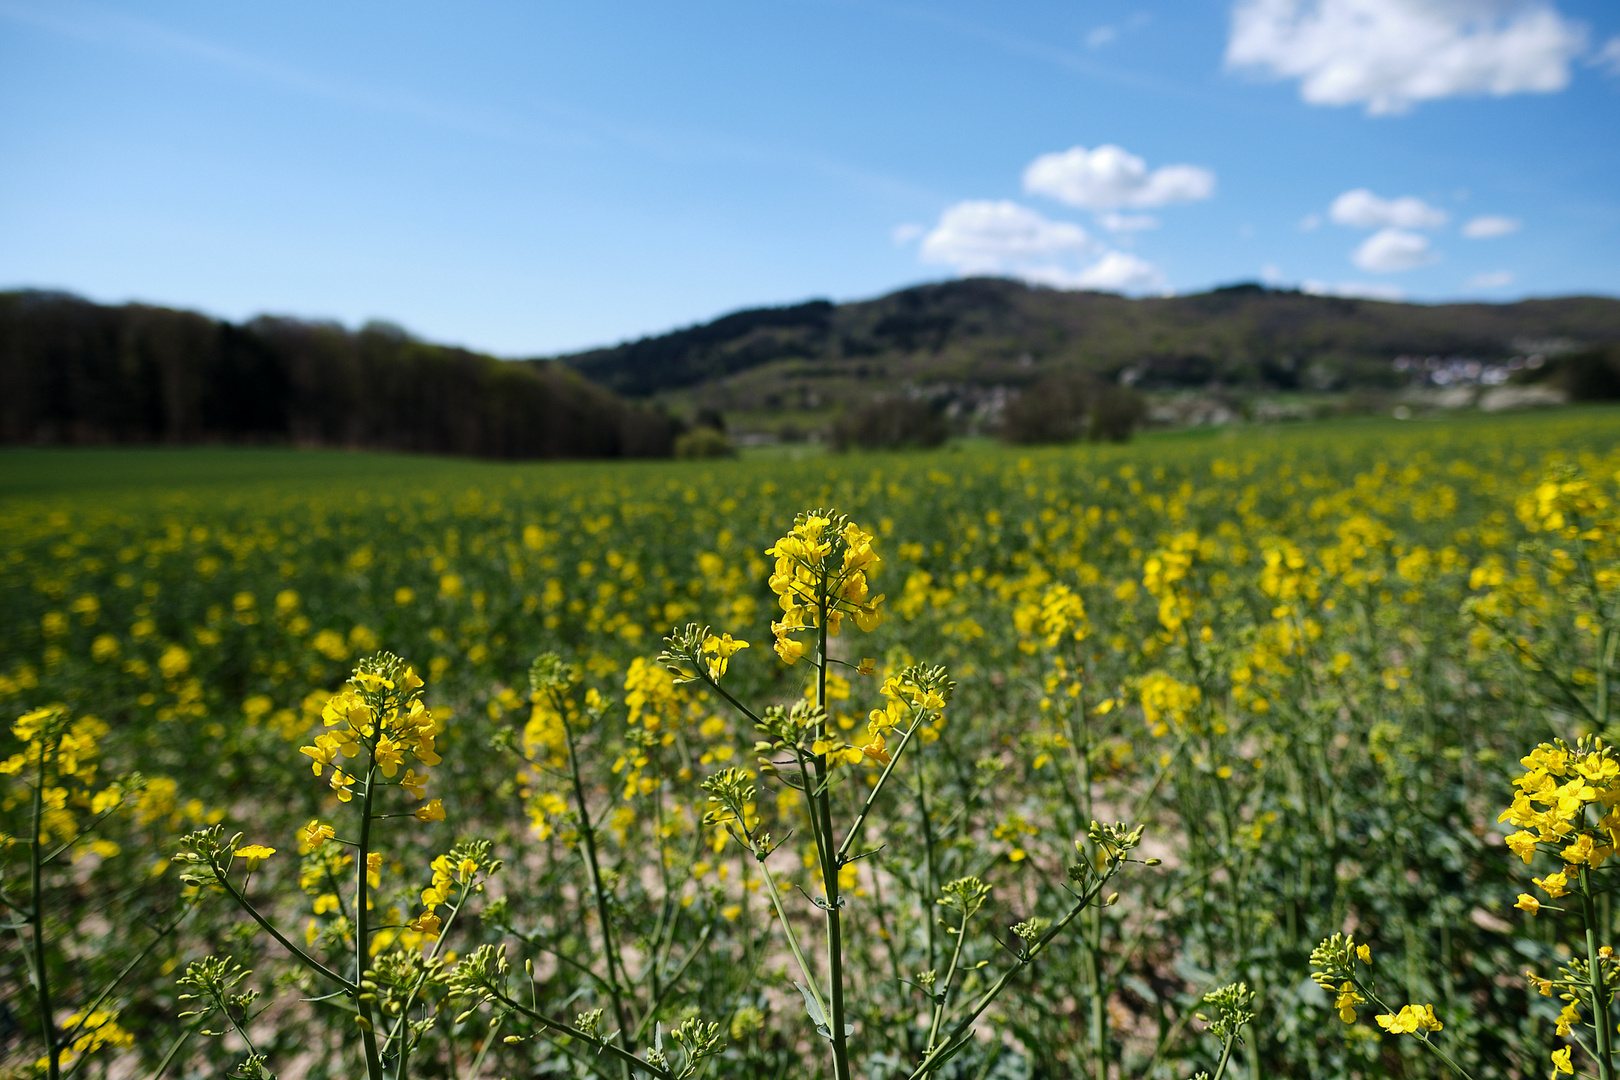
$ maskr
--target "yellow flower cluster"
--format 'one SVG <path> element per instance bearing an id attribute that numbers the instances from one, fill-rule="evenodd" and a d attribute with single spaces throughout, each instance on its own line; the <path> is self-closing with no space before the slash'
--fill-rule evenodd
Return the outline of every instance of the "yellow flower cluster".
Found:
<path id="1" fill-rule="evenodd" d="M 925 744 L 938 739 L 945 720 L 944 711 L 950 688 L 941 669 L 930 671 L 909 667 L 886 678 L 880 689 L 886 704 L 869 712 L 866 740 L 859 744 L 849 744 L 830 736 L 817 739 L 812 745 L 812 753 L 826 755 L 829 765 L 857 764 L 865 760 L 886 766 L 892 760 L 888 739 L 900 728 L 905 738 L 913 734 Z"/>
<path id="2" fill-rule="evenodd" d="M 1409 1004 L 1404 1006 L 1395 1014 L 1380 1014 L 1374 1018 L 1381 1028 L 1392 1034 L 1415 1034 L 1421 1031 L 1440 1031 L 1444 1025 L 1436 1018 L 1432 1004 L 1418 1005 Z"/>
<path id="3" fill-rule="evenodd" d="M 1506 837 L 1506 845 L 1528 865 L 1540 845 L 1546 845 L 1565 863 L 1566 869 L 1601 866 L 1615 851 L 1620 818 L 1614 807 L 1620 802 L 1620 762 L 1612 748 L 1600 739 L 1582 740 L 1573 748 L 1562 742 L 1541 744 L 1520 760 L 1527 771 L 1512 782 L 1518 790 L 1511 805 L 1497 819 L 1518 827 L 1518 831 Z M 1535 881 L 1550 897 L 1557 898 L 1568 892 L 1568 872 L 1559 872 Z M 1540 905 L 1527 905 L 1521 897 L 1520 907 L 1532 911 Z"/>
<path id="4" fill-rule="evenodd" d="M 371 671 L 366 665 L 356 672 L 343 691 L 333 696 L 322 711 L 322 721 L 328 729 L 299 750 L 313 759 L 312 771 L 318 776 L 331 767 L 330 785 L 342 802 L 351 800 L 358 779 L 337 763 L 338 757 L 366 757 L 361 771 L 369 784 L 373 769 L 391 780 L 406 766 L 398 783 L 417 799 L 425 795 L 425 778 L 406 762 L 408 757 L 423 768 L 437 765 L 441 760 L 434 747 L 439 727 L 420 697 L 424 683 L 412 669 L 385 654 Z"/>
<path id="5" fill-rule="evenodd" d="M 79 827 L 72 806 L 78 805 L 97 815 L 120 804 L 126 791 L 116 782 L 93 796 L 84 790 L 94 782 L 98 770 L 99 740 L 109 731 L 106 724 L 92 715 L 69 720 L 65 706 L 53 705 L 24 713 L 12 725 L 12 733 L 24 744 L 23 749 L 0 762 L 0 775 L 19 776 L 31 787 L 39 783 L 42 803 L 40 832 L 43 837 L 65 843 L 75 836 Z M 0 799 L 0 809 L 10 809 L 21 798 L 21 788 Z M 116 854 L 118 847 L 102 842 L 100 854 Z M 0 835 L 0 848 L 6 839 Z"/>
<path id="6" fill-rule="evenodd" d="M 1520 520 L 1533 531 L 1551 533 L 1567 541 L 1581 540 L 1614 543 L 1616 538 L 1604 519 L 1615 503 L 1593 480 L 1566 467 L 1555 471 L 1519 500 L 1516 509 Z"/>
<path id="7" fill-rule="evenodd" d="M 442 925 L 441 919 L 434 909 L 447 903 L 458 889 L 472 883 L 480 868 L 479 860 L 468 855 L 454 860 L 453 853 L 436 856 L 430 865 L 433 873 L 432 883 L 421 892 L 421 902 L 426 910 L 410 924 L 410 928 L 430 938 L 436 938 Z"/>
<path id="8" fill-rule="evenodd" d="M 1082 597 L 1068 586 L 1059 583 L 1048 586 L 1038 600 L 1031 600 L 1020 604 L 1013 610 L 1013 620 L 1025 651 L 1033 651 L 1035 640 L 1047 648 L 1054 648 L 1068 634 L 1076 641 L 1084 640 L 1090 629 Z"/>
<path id="9" fill-rule="evenodd" d="M 93 1052 L 104 1046 L 123 1048 L 133 1047 L 135 1043 L 134 1035 L 119 1025 L 117 1011 L 98 1009 L 76 1011 L 68 1017 L 64 1028 L 68 1033 L 78 1032 L 60 1058 L 61 1064 L 66 1064 L 76 1055 Z"/>
<path id="10" fill-rule="evenodd" d="M 679 719 L 685 700 L 670 673 L 664 668 L 639 656 L 631 661 L 624 684 L 628 724 L 639 724 L 650 732 L 656 732 L 667 723 L 672 723 Z"/>
<path id="11" fill-rule="evenodd" d="M 747 641 L 734 640 L 728 632 L 717 636 L 710 633 L 702 643 L 702 652 L 710 658 L 707 665 L 710 677 L 717 682 L 727 671 L 730 658 L 739 651 L 751 647 Z"/>
<path id="12" fill-rule="evenodd" d="M 12 724 L 12 733 L 26 745 L 24 749 L 0 763 L 0 774 L 16 775 L 24 770 L 35 771 L 40 767 L 42 754 L 47 757 L 46 767 L 48 776 L 56 779 L 75 778 L 87 784 L 93 782 L 96 770 L 97 740 L 108 728 L 93 716 L 82 717 L 70 724 L 65 724 L 68 710 L 60 704 L 29 711 Z"/>
<path id="13" fill-rule="evenodd" d="M 1155 671 L 1142 676 L 1138 683 L 1138 693 L 1145 720 L 1152 736 L 1163 737 L 1172 730 L 1181 731 L 1190 727 L 1197 708 L 1202 701 L 1202 693 L 1197 686 L 1183 683 L 1163 671 Z"/>
<path id="14" fill-rule="evenodd" d="M 1372 963 L 1371 947 L 1365 943 L 1357 944 L 1351 935 L 1337 933 L 1321 943 L 1311 954 L 1312 978 L 1320 988 L 1336 993 L 1335 1009 L 1344 1024 L 1353 1024 L 1358 1020 L 1357 1007 L 1367 1002 L 1357 983 L 1355 965 L 1357 961 L 1370 967 Z"/>
<path id="15" fill-rule="evenodd" d="M 1174 633 L 1179 631 L 1192 614 L 1192 595 L 1184 583 L 1188 577 L 1195 558 L 1201 554 L 1200 538 L 1193 532 L 1184 532 L 1174 537 L 1168 547 L 1155 553 L 1144 563 L 1143 586 L 1158 602 L 1158 619 L 1167 631 Z"/>
<path id="16" fill-rule="evenodd" d="M 878 569 L 882 561 L 871 546 L 874 537 L 832 510 L 800 514 L 790 532 L 765 551 L 776 559 L 768 587 L 778 596 L 784 618 L 771 624 L 777 653 L 785 663 L 793 664 L 803 656 L 807 646 L 792 635 L 798 630 L 820 626 L 824 616 L 828 635 L 837 636 L 843 618 L 848 614 L 863 631 L 870 632 L 883 622 L 878 606 L 885 597 L 870 595 L 868 577 Z"/>

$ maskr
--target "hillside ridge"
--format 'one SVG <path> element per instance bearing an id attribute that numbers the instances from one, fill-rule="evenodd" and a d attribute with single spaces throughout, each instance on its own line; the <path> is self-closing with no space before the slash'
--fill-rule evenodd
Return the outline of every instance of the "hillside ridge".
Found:
<path id="1" fill-rule="evenodd" d="M 1620 298 L 1571 296 L 1498 303 L 1418 304 L 1309 294 L 1245 283 L 1194 294 L 1133 299 L 1110 293 L 1060 291 L 1001 278 L 971 278 L 909 287 L 874 299 L 834 304 L 825 300 L 733 312 L 709 322 L 614 345 L 550 358 L 619 393 L 735 412 L 762 414 L 836 409 L 888 394 L 949 385 L 968 395 L 997 387 L 1015 390 L 1050 374 L 1080 370 L 1147 389 L 1230 388 L 1321 391 L 1399 387 L 1409 378 L 1393 365 L 1402 356 L 1468 357 L 1491 363 L 1530 353 L 1620 340 Z"/>

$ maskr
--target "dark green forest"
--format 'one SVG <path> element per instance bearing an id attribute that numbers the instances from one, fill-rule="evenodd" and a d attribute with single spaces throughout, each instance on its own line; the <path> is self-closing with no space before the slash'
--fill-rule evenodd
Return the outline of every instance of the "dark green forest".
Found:
<path id="1" fill-rule="evenodd" d="M 468 350 L 423 342 L 394 326 L 373 323 L 355 332 L 333 323 L 264 316 L 238 325 L 190 312 L 143 305 L 103 306 L 57 292 L 0 292 L 0 441 L 10 444 L 265 442 L 515 458 L 668 457 L 679 425 L 656 409 L 628 402 L 562 365 L 510 363 Z"/>

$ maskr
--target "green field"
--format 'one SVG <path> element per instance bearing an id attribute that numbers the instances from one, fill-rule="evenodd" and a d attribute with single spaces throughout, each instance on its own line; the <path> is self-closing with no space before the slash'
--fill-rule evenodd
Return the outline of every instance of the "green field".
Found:
<path id="1" fill-rule="evenodd" d="M 1379 420 L 1164 434 L 1123 446 L 1017 449 L 967 442 L 937 452 L 684 462 L 525 464 L 271 448 L 0 451 L 0 700 L 14 717 L 54 704 L 0 745 L 1 900 L 16 931 L 0 949 L 0 1076 L 29 1075 L 52 1054 L 38 1016 L 44 981 L 63 1075 L 354 1077 L 789 1076 L 946 1077 L 1184 1077 L 1225 1064 L 1226 1076 L 1448 1076 L 1447 1055 L 1475 1078 L 1545 1074 L 1559 1046 L 1592 1071 L 1603 1057 L 1590 1000 L 1559 1036 L 1559 998 L 1538 994 L 1523 972 L 1550 978 L 1611 936 L 1609 775 L 1596 765 L 1529 866 L 1504 843 L 1520 758 L 1549 738 L 1612 733 L 1620 620 L 1620 410 Z M 814 627 L 775 635 L 807 646 L 791 666 L 771 649 L 790 579 L 765 551 L 815 507 L 835 507 L 872 536 L 868 587 L 836 592 L 848 615 L 820 653 Z M 1313 984 L 1312 949 L 1335 932 L 1371 946 L 1350 990 Z M 699 634 L 675 681 L 655 658 L 687 623 L 748 643 L 717 676 Z M 364 659 L 386 649 L 415 668 L 432 721 L 360 723 L 401 704 L 403 673 Z M 1256 996 L 1241 1041 L 1224 1039 L 1204 994 L 1241 981 Z M 207 956 L 242 964 L 258 1001 L 234 1005 Z M 1440 1031 L 1394 1032 L 1404 1005 L 1432 1005 Z M 1146 826 L 1138 850 L 1089 827 L 1093 819 Z M 398 685 L 369 684 L 327 709 L 358 664 Z M 1569 893 L 1540 888 L 1563 859 Z M 1560 854 L 1582 832 L 1592 854 Z"/>

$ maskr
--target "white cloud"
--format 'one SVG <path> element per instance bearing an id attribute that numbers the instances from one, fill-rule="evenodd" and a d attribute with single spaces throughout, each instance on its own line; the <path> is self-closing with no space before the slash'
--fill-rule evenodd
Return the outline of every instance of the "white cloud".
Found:
<path id="1" fill-rule="evenodd" d="M 1210 198 L 1215 188 L 1215 176 L 1210 170 L 1186 164 L 1168 165 L 1149 171 L 1144 160 L 1115 145 L 1106 144 L 1089 151 L 1079 145 L 1068 150 L 1040 155 L 1024 170 L 1023 182 L 1026 191 L 1049 196 L 1066 204 L 1097 211 L 1125 208 L 1146 208 Z"/>
<path id="2" fill-rule="evenodd" d="M 1119 36 L 1116 27 L 1105 25 L 1094 28 L 1086 36 L 1086 45 L 1094 50 L 1113 41 Z"/>
<path id="3" fill-rule="evenodd" d="M 1312 280 L 1305 280 L 1300 287 L 1301 291 L 1312 295 L 1367 299 L 1394 302 L 1404 299 L 1405 293 L 1399 287 L 1382 283 L 1362 282 L 1344 282 L 1333 284 Z"/>
<path id="4" fill-rule="evenodd" d="M 1335 223 L 1360 228 L 1436 228 L 1446 223 L 1449 215 L 1413 196 L 1383 199 L 1364 187 L 1345 192 L 1335 199 L 1329 208 L 1329 216 Z"/>
<path id="5" fill-rule="evenodd" d="M 1616 36 L 1605 43 L 1603 47 L 1594 54 L 1592 61 L 1594 65 L 1606 69 L 1608 74 L 1620 76 L 1620 36 Z"/>
<path id="6" fill-rule="evenodd" d="M 1512 284 L 1515 279 L 1511 271 L 1501 270 L 1503 271 L 1485 272 L 1473 275 L 1467 282 L 1470 287 L 1481 288 L 1501 288 Z"/>
<path id="7" fill-rule="evenodd" d="M 928 230 L 924 226 L 913 223 L 905 223 L 894 227 L 891 234 L 894 243 L 898 246 L 904 246 L 914 241 L 925 234 Z"/>
<path id="8" fill-rule="evenodd" d="M 1081 287 L 1121 291 L 1137 291 L 1164 290 L 1165 282 L 1162 273 L 1150 263 L 1134 255 L 1112 250 L 1081 273 L 1079 283 Z"/>
<path id="9" fill-rule="evenodd" d="M 1159 220 L 1152 215 L 1142 214 L 1133 215 L 1110 212 L 1099 216 L 1097 220 L 1102 227 L 1113 232 L 1131 232 L 1155 229 L 1159 227 Z"/>
<path id="10" fill-rule="evenodd" d="M 1261 280 L 1265 285 L 1275 286 L 1281 284 L 1284 278 L 1282 271 L 1276 264 L 1268 263 L 1262 266 L 1260 273 Z"/>
<path id="11" fill-rule="evenodd" d="M 1018 276 L 1032 282 L 1065 289 L 1082 289 L 1117 292 L 1165 292 L 1166 284 L 1163 275 L 1154 265 L 1132 254 L 1110 250 L 1094 263 L 1077 272 L 1068 271 L 1058 267 L 1034 268 Z"/>
<path id="12" fill-rule="evenodd" d="M 1036 211 L 1009 201 L 978 200 L 961 202 L 947 209 L 920 245 L 920 257 L 926 262 L 951 266 L 964 275 L 999 274 L 1057 288 L 1120 291 L 1164 291 L 1166 284 L 1162 273 L 1150 263 L 1129 253 L 1108 250 L 1073 223 L 1049 220 Z"/>
<path id="13" fill-rule="evenodd" d="M 1476 239 L 1492 238 L 1510 234 L 1521 229 L 1521 222 L 1516 219 L 1497 215 L 1485 215 L 1474 218 L 1466 223 L 1461 230 L 1465 237 Z"/>
<path id="14" fill-rule="evenodd" d="M 1299 223 L 1298 227 L 1300 231 L 1313 231 L 1321 225 L 1322 221 L 1321 216 L 1315 213 L 1309 213 Z"/>
<path id="15" fill-rule="evenodd" d="M 1038 212 L 1010 201 L 971 200 L 955 204 L 943 213 L 938 224 L 923 239 L 920 252 L 925 262 L 949 265 L 966 274 L 1015 272 L 1018 267 L 1054 262 L 1059 258 L 1094 254 L 1100 248 L 1078 224 L 1048 220 Z"/>
<path id="16" fill-rule="evenodd" d="M 1431 250 L 1428 239 L 1423 235 L 1397 228 L 1383 228 L 1368 238 L 1352 253 L 1351 260 L 1360 269 L 1377 273 L 1389 273 L 1413 269 L 1435 261 L 1437 257 Z"/>
<path id="17" fill-rule="evenodd" d="M 1259 69 L 1275 77 L 1301 80 L 1301 96 L 1308 103 L 1339 106 L 1363 103 L 1371 114 L 1401 113 L 1420 101 L 1468 95 L 1561 91 L 1570 82 L 1570 62 L 1586 48 L 1585 26 L 1562 16 L 1549 0 L 1237 0 L 1225 59 L 1230 67 Z"/>

